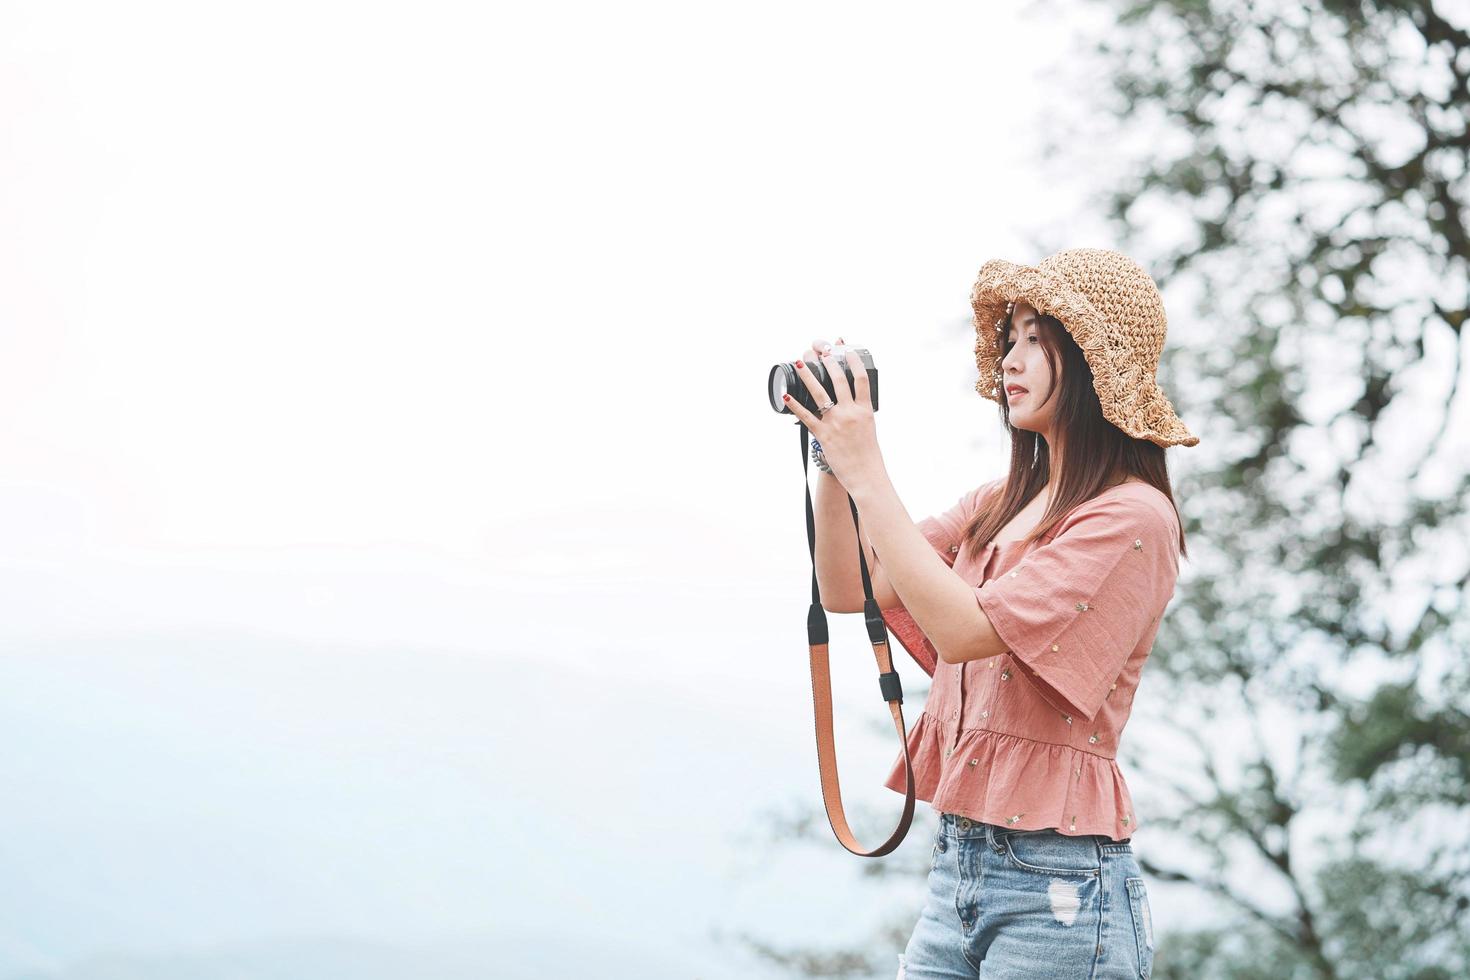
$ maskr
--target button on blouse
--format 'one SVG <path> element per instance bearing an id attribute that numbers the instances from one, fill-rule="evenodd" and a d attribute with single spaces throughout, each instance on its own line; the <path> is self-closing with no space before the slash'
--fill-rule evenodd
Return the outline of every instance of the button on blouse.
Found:
<path id="1" fill-rule="evenodd" d="M 902 604 L 882 611 L 884 619 L 905 650 L 933 679 L 924 711 L 909 732 L 909 754 L 915 770 L 917 796 L 941 810 L 1020 829 L 1054 829 L 1067 834 L 1101 834 L 1121 841 L 1139 826 L 1116 755 L 1138 681 L 1178 575 L 1178 522 L 1170 499 L 1150 484 L 1122 483 L 1073 508 L 1038 541 L 989 542 L 973 554 L 960 544 L 963 529 L 989 493 L 999 490 L 1004 480 L 993 480 L 962 496 L 955 506 L 916 525 L 947 564 L 974 586 L 975 600 L 1007 647 L 1004 655 L 946 665 Z M 885 785 L 904 793 L 904 763 L 900 753 Z"/>

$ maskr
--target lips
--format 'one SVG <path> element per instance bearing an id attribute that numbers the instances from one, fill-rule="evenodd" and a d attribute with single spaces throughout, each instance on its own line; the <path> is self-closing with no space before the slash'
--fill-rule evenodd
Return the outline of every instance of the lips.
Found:
<path id="1" fill-rule="evenodd" d="M 1008 395 L 1012 397 L 1017 397 L 1022 394 L 1026 393 L 1027 389 L 1022 388 L 1018 386 L 1008 386 L 1006 390 Z"/>

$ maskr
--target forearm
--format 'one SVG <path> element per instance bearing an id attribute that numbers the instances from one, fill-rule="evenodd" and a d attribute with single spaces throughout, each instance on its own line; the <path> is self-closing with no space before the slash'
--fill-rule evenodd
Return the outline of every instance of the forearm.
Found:
<path id="1" fill-rule="evenodd" d="M 815 569 L 824 607 L 835 612 L 861 606 L 861 577 L 858 561 L 857 538 L 847 492 L 833 475 L 819 470 L 817 482 L 813 492 L 813 510 L 815 526 Z M 864 544 L 871 574 L 875 558 L 871 545 Z"/>
<path id="2" fill-rule="evenodd" d="M 974 589 L 941 558 L 907 512 L 884 471 L 862 481 L 852 492 L 864 530 L 881 560 L 890 587 L 946 663 L 957 663 L 1004 653 L 1004 646 L 976 601 Z"/>

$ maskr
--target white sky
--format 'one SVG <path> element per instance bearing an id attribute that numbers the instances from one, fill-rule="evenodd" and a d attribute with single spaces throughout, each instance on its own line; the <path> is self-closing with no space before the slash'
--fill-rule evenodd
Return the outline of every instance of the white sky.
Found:
<path id="1" fill-rule="evenodd" d="M 49 650 L 70 637 L 134 637 L 117 656 L 163 657 L 150 637 L 248 635 L 288 678 L 298 641 L 477 649 L 515 670 L 472 675 L 491 711 L 512 676 L 568 686 L 522 710 L 528 730 L 576 734 L 576 711 L 635 693 L 645 715 L 672 698 L 692 717 L 766 710 L 766 742 L 718 745 L 774 798 L 815 800 L 804 670 L 808 575 L 795 428 L 765 401 L 769 367 L 839 333 L 874 350 L 883 384 L 878 430 L 890 473 L 914 518 L 943 508 L 1006 464 L 995 404 L 975 395 L 968 293 L 979 265 L 992 256 L 1036 262 L 1033 239 L 1115 247 L 1077 203 L 1115 160 L 1107 151 L 1075 181 L 1037 168 L 1041 138 L 1079 99 L 1061 70 L 1079 42 L 1051 20 L 973 2 L 894 7 L 869 4 L 256 4 L 248 6 L 16 3 L 0 8 L 0 414 L 0 643 Z M 191 674 L 161 670 L 162 688 L 126 669 L 95 696 L 198 736 L 201 759 L 239 747 L 208 726 L 217 691 Z M 855 659 L 833 680 L 849 734 L 879 715 L 859 622 L 837 626 Z M 79 935 L 65 918 L 48 925 L 76 942 L 61 950 L 17 926 L 0 940 L 45 960 L 143 932 L 124 918 Z M 893 753 L 887 742 L 843 760 L 856 768 L 848 799 L 897 813 L 896 798 L 878 783 Z M 325 674 L 309 692 L 363 724 L 398 680 L 344 687 Z M 69 703 L 69 674 L 48 675 L 45 658 L 14 660 L 13 699 Z M 606 743 L 627 793 L 684 771 L 688 749 L 662 743 L 656 776 Z M 532 781 L 515 790 L 574 815 L 566 786 Z M 294 792 L 248 779 L 247 801 Z M 769 778 L 775 756 L 808 781 Z M 373 784 L 370 808 L 397 796 L 396 786 Z M 428 810 L 458 798 L 425 785 Z M 198 725 L 175 705 L 203 698 Z M 74 770 L 77 795 L 91 799 L 88 773 Z M 1066 29 L 1087 35 L 1085 13 L 1072 12 Z M 534 838 L 518 853 L 547 866 Z M 828 868 L 856 866 L 829 845 Z"/>
<path id="2" fill-rule="evenodd" d="M 944 433 L 889 451 L 919 501 L 943 503 L 964 488 L 921 481 L 933 458 L 998 446 L 990 405 L 970 392 L 966 295 L 978 265 L 995 254 L 1034 262 L 1024 238 L 1067 211 L 1034 173 L 1035 54 L 1056 47 L 1053 27 L 959 4 L 914 10 L 895 21 L 880 7 L 536 5 L 535 12 L 448 5 L 268 4 L 240 14 L 182 4 L 11 7 L 3 16 L 6 149 L 0 156 L 0 300 L 5 358 L 3 472 L 13 521 L 34 547 L 61 538 L 100 552 L 245 553 L 307 545 L 425 545 L 499 568 L 516 552 L 533 574 L 585 559 L 608 539 L 642 548 L 648 519 L 671 524 L 768 505 L 751 526 L 778 536 L 768 518 L 796 516 L 794 436 L 760 396 L 771 362 L 797 357 L 813 336 L 843 334 L 874 349 L 885 384 L 885 427 L 917 436 L 942 416 Z M 632 515 L 619 536 L 590 507 Z M 556 555 L 538 567 L 524 548 Z"/>

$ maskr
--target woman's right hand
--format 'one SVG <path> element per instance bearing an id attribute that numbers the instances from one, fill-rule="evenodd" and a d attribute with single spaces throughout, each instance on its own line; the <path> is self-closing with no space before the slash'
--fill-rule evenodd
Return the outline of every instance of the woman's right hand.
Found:
<path id="1" fill-rule="evenodd" d="M 820 363 L 819 355 L 825 352 L 824 348 L 836 345 L 840 345 L 844 342 L 841 337 L 838 337 L 834 344 L 830 344 L 826 341 L 822 339 L 815 339 L 812 343 L 812 347 L 806 351 L 802 356 L 804 361 L 809 364 Z"/>
<path id="2" fill-rule="evenodd" d="M 812 347 L 803 353 L 802 359 L 810 369 L 819 363 L 819 353 L 823 353 L 829 345 L 825 340 L 819 338 L 812 341 Z M 835 477 L 835 473 L 824 468 L 823 472 Z M 835 343 L 837 345 L 842 345 L 842 338 L 839 337 Z"/>

